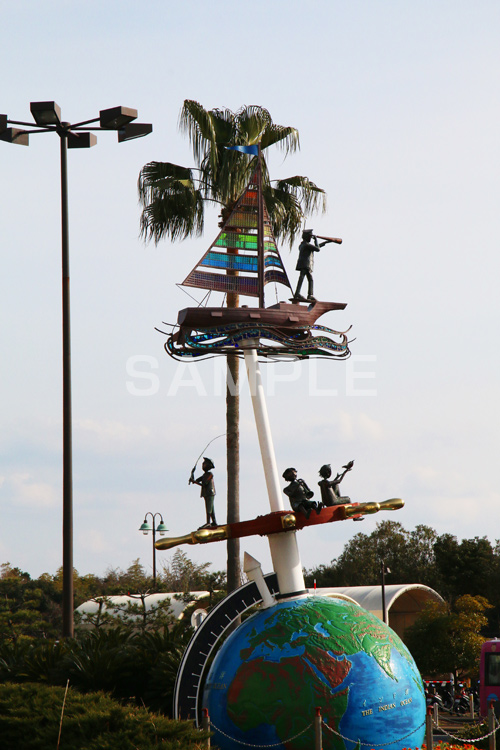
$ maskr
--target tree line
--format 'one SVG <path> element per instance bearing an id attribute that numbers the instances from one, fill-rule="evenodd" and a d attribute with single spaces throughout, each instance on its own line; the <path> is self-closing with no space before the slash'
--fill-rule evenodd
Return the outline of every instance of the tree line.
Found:
<path id="1" fill-rule="evenodd" d="M 485 537 L 459 540 L 454 535 L 447 533 L 440 535 L 429 526 L 419 525 L 412 531 L 406 531 L 400 522 L 385 520 L 377 524 L 376 529 L 370 534 L 358 533 L 346 544 L 341 554 L 331 562 L 306 571 L 306 584 L 311 587 L 315 580 L 318 587 L 381 585 L 381 561 L 391 570 L 385 576 L 385 584 L 404 584 L 417 583 L 429 586 L 438 592 L 449 605 L 453 606 L 459 598 L 466 595 L 485 598 L 491 606 L 488 612 L 488 620 L 483 629 L 483 636 L 488 637 L 500 636 L 500 540 L 493 544 Z"/>
<path id="2" fill-rule="evenodd" d="M 391 572 L 385 573 L 385 584 L 404 584 L 417 583 L 430 586 L 444 598 L 444 604 L 434 603 L 428 605 L 413 625 L 405 630 L 404 640 L 423 675 L 430 678 L 446 676 L 452 673 L 456 682 L 467 677 L 478 679 L 481 646 L 485 639 L 500 636 L 500 541 L 493 544 L 485 537 L 459 540 L 450 533 L 439 535 L 431 527 L 420 525 L 412 531 L 405 530 L 400 522 L 382 521 L 371 534 L 357 533 L 346 545 L 341 554 L 328 565 L 323 565 L 306 572 L 307 586 L 330 587 L 368 585 L 380 585 L 382 565 Z"/>
<path id="3" fill-rule="evenodd" d="M 28 573 L 7 563 L 0 566 L 0 682 L 34 680 L 63 686 L 68 678 L 82 690 L 105 689 L 119 699 L 126 695 L 153 708 L 169 706 L 177 665 L 190 634 L 189 614 L 180 622 L 175 622 L 167 604 L 147 613 L 144 604 L 149 592 L 174 592 L 188 601 L 191 590 L 205 590 L 209 593 L 202 605 L 208 607 L 225 594 L 225 573 L 210 571 L 210 563 L 195 564 L 179 549 L 158 574 L 156 584 L 137 559 L 126 570 L 110 569 L 102 576 L 74 573 L 75 606 L 92 599 L 103 605 L 86 623 L 86 630 L 77 626 L 74 642 L 57 642 L 61 632 L 62 570 L 32 580 Z M 451 534 L 438 535 L 431 527 L 421 525 L 409 532 L 398 522 L 382 520 L 370 534 L 358 533 L 345 546 L 341 554 L 329 563 L 305 571 L 306 585 L 322 587 L 381 585 L 381 562 L 391 571 L 385 574 L 385 584 L 419 583 L 431 587 L 443 597 L 445 604 L 432 604 L 405 633 L 404 638 L 422 673 L 426 676 L 454 672 L 457 679 L 477 671 L 481 644 L 484 639 L 500 635 L 500 542 L 491 543 L 486 537 L 459 540 Z M 136 602 L 118 616 L 105 612 L 106 597 L 126 593 L 137 595 Z M 104 654 L 108 664 L 102 669 Z"/>
<path id="4" fill-rule="evenodd" d="M 104 604 L 105 598 L 115 595 L 132 594 L 138 596 L 136 608 L 128 607 L 123 620 L 127 621 L 127 615 L 139 614 L 145 598 L 150 593 L 167 593 L 174 592 L 185 595 L 194 590 L 208 592 L 207 605 L 217 592 L 225 590 L 225 572 L 210 571 L 211 562 L 199 564 L 193 563 L 183 551 L 178 550 L 158 573 L 155 581 L 137 559 L 126 570 L 108 569 L 103 576 L 92 574 L 81 575 L 74 569 L 74 602 L 75 608 L 86 601 L 93 600 Z M 33 580 L 28 573 L 5 562 L 0 567 L 0 643 L 21 641 L 25 639 L 56 639 L 60 637 L 62 626 L 62 567 L 53 575 L 46 573 Z M 157 627 L 172 624 L 172 619 L 166 606 L 148 616 L 155 621 Z M 120 619 L 107 615 L 96 622 L 96 626 L 105 622 L 109 625 L 120 626 Z"/>

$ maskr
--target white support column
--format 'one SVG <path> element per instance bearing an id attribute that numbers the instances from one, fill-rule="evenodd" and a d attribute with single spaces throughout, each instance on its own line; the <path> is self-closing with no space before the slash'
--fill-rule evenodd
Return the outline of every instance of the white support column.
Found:
<path id="1" fill-rule="evenodd" d="M 256 424 L 270 505 L 272 512 L 285 510 L 280 484 L 262 380 L 256 348 L 252 347 L 244 349 L 244 354 L 250 391 Z M 278 578 L 280 593 L 283 596 L 305 591 L 305 585 L 295 531 L 289 531 L 268 536 L 273 566 Z"/>
<path id="2" fill-rule="evenodd" d="M 250 391 L 256 424 L 259 442 L 269 499 L 272 512 L 285 510 L 280 484 L 268 414 L 261 374 L 256 348 L 245 348 L 244 354 Z"/>

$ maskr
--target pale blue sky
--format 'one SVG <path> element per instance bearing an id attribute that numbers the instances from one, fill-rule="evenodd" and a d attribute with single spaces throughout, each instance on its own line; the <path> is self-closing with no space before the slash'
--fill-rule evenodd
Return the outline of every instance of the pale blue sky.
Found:
<path id="1" fill-rule="evenodd" d="M 353 457 L 356 467 L 345 481 L 345 491 L 356 501 L 402 496 L 407 506 L 397 513 L 300 533 L 299 544 L 305 567 L 328 563 L 358 530 L 369 534 L 383 517 L 398 520 L 409 530 L 422 523 L 463 538 L 486 535 L 494 542 L 500 518 L 497 467 L 499 449 L 498 346 L 499 211 L 499 55 L 500 7 L 497 2 L 333 0 L 322 2 L 146 2 L 61 2 L 4 4 L 0 34 L 3 77 L 0 110 L 13 119 L 30 120 L 29 101 L 56 100 L 65 119 L 79 121 L 117 104 L 138 108 L 139 120 L 154 122 L 154 132 L 149 138 L 118 145 L 114 134 L 100 134 L 96 148 L 69 154 L 74 438 L 75 567 L 82 573 L 127 566 L 135 557 L 151 566 L 151 545 L 137 530 L 146 511 L 161 511 L 173 535 L 185 534 L 204 520 L 203 508 L 196 489 L 186 485 L 191 467 L 206 443 L 225 429 L 224 400 L 212 361 L 192 366 L 190 374 L 166 356 L 156 326 L 173 321 L 190 299 L 176 288 L 216 235 L 217 215 L 208 215 L 204 238 L 146 247 L 140 240 L 136 183 L 140 167 L 152 159 L 191 164 L 189 144 L 176 128 L 183 99 L 198 99 L 206 108 L 258 104 L 268 107 L 276 122 L 299 128 L 302 150 L 284 161 L 280 152 L 268 157 L 274 177 L 305 173 L 328 192 L 328 212 L 309 221 L 316 231 L 343 237 L 343 245 L 323 250 L 316 263 L 316 296 L 349 303 L 346 311 L 323 319 L 327 326 L 353 329 L 352 362 L 266 366 L 268 401 L 279 468 L 294 465 L 313 488 L 319 466 L 330 461 L 335 469 Z M 29 149 L 0 143 L 2 268 L 0 287 L 2 322 L 0 457 L 0 558 L 37 575 L 61 565 L 61 417 L 59 142 L 54 136 L 33 136 Z M 268 509 L 251 408 L 246 391 L 242 397 L 241 513 L 244 520 Z M 216 466 L 218 519 L 225 521 L 225 462 L 223 439 L 210 446 Z M 225 548 L 223 544 L 185 549 L 195 559 L 225 566 Z M 131 376 L 132 357 L 146 357 L 139 368 L 158 378 L 154 395 L 134 395 L 153 381 Z M 270 570 L 270 558 L 264 539 L 242 544 Z M 295 253 L 284 247 L 283 258 L 294 283 Z"/>

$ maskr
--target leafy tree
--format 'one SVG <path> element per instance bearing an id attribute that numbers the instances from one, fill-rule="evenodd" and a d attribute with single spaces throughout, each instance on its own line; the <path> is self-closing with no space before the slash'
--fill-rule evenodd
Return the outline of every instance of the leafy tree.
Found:
<path id="1" fill-rule="evenodd" d="M 375 530 L 370 534 L 358 533 L 348 542 L 340 556 L 330 563 L 306 572 L 306 581 L 310 586 L 315 578 L 318 586 L 339 586 L 378 585 L 380 581 L 382 559 L 391 571 L 386 577 L 386 583 L 412 583 L 419 582 L 433 587 L 437 580 L 437 575 L 434 565 L 433 546 L 437 538 L 436 532 L 424 525 L 420 525 L 412 532 L 405 531 L 401 523 L 389 520 L 378 523 Z"/>
<path id="2" fill-rule="evenodd" d="M 458 598 L 454 605 L 430 603 L 412 626 L 405 631 L 404 640 L 422 673 L 429 676 L 453 672 L 456 681 L 477 670 L 482 644 L 484 639 L 481 635 L 481 629 L 485 627 L 488 621 L 485 612 L 491 606 L 484 597 L 465 595 Z"/>
<path id="3" fill-rule="evenodd" d="M 216 588 L 221 589 L 225 589 L 225 573 L 220 571 L 214 572 L 209 572 L 210 563 L 205 563 L 197 564 L 190 560 L 186 553 L 179 549 L 174 554 L 170 562 L 163 563 L 162 570 L 160 577 L 163 589 L 168 592 L 179 592 L 186 593 L 190 591 L 194 591 L 205 590 L 212 591 Z"/>
<path id="4" fill-rule="evenodd" d="M 8 562 L 2 566 L 2 571 L 0 579 L 0 643 L 4 641 L 17 641 L 24 638 L 41 638 L 55 636 L 60 630 L 60 624 L 61 612 L 57 593 L 53 586 L 47 586 L 45 582 L 31 581 L 29 574 L 21 572 L 18 568 L 12 568 Z"/>
<path id="5" fill-rule="evenodd" d="M 237 151 L 227 150 L 227 146 L 261 144 L 262 150 L 276 144 L 286 155 L 299 147 L 299 134 L 295 128 L 274 123 L 268 110 L 259 106 L 245 106 L 234 112 L 226 108 L 207 110 L 195 100 L 185 100 L 180 115 L 180 129 L 189 136 L 196 168 L 185 167 L 165 162 L 152 162 L 144 166 L 139 177 L 139 195 L 142 206 L 141 231 L 145 239 L 153 239 L 156 243 L 165 237 L 175 241 L 203 233 L 206 206 L 214 203 L 220 206 L 223 222 L 255 171 L 255 160 Z M 299 176 L 270 182 L 266 162 L 263 158 L 263 182 L 264 196 L 276 237 L 281 237 L 292 241 L 299 231 L 305 214 L 325 206 L 325 193 L 306 177 Z M 239 365 L 237 356 L 231 353 L 227 358 L 226 422 L 227 470 L 227 523 L 239 521 Z M 227 582 L 229 592 L 240 586 L 240 554 L 239 539 L 228 540 Z M 238 295 L 230 292 L 227 296 L 227 307 L 237 307 L 239 303 Z"/>
<path id="6" fill-rule="evenodd" d="M 465 539 L 459 542 L 456 537 L 449 534 L 445 534 L 437 539 L 434 548 L 436 563 L 441 579 L 441 586 L 447 598 L 453 599 L 464 594 L 483 595 L 495 602 L 498 598 L 499 570 L 494 548 L 486 537 L 469 539 Z"/>

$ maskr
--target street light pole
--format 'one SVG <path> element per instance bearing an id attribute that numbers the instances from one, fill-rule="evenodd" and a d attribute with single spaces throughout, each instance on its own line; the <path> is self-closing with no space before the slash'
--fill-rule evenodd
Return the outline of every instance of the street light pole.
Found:
<path id="1" fill-rule="evenodd" d="M 381 587 L 382 605 L 383 623 L 388 624 L 385 595 L 385 574 L 391 572 L 389 567 L 386 566 L 383 560 L 381 560 Z"/>
<path id="2" fill-rule="evenodd" d="M 147 512 L 144 517 L 144 521 L 139 529 L 145 535 L 152 531 L 153 562 L 153 583 L 155 591 L 156 589 L 156 546 L 155 548 L 156 532 L 157 532 L 162 536 L 168 530 L 164 523 L 161 513 L 157 512 L 158 513 Z M 155 520 L 156 516 L 159 516 L 161 522 L 155 527 Z M 148 515 L 152 517 L 152 525 L 147 520 Z"/>
<path id="3" fill-rule="evenodd" d="M 62 344 L 63 366 L 63 606 L 63 637 L 73 637 L 73 604 L 74 600 L 73 579 L 73 490 L 72 467 L 72 410 L 71 387 L 71 353 L 69 245 L 68 175 L 67 170 L 67 136 L 64 132 L 60 137 L 61 206 L 62 270 Z"/>
<path id="4" fill-rule="evenodd" d="M 36 124 L 11 120 L 5 115 L 0 115 L 0 140 L 10 143 L 29 146 L 29 134 L 54 132 L 60 137 L 62 271 L 62 337 L 63 371 L 63 541 L 63 637 L 73 637 L 74 632 L 73 619 L 73 511 L 71 369 L 69 242 L 67 148 L 89 148 L 96 144 L 97 138 L 91 131 L 113 130 L 118 132 L 119 143 L 152 133 L 152 125 L 147 123 L 132 123 L 137 117 L 137 111 L 129 108 L 117 107 L 100 111 L 99 117 L 77 123 L 61 122 L 59 106 L 54 102 L 30 102 L 30 109 Z M 8 127 L 10 125 L 22 125 L 23 129 Z"/>

